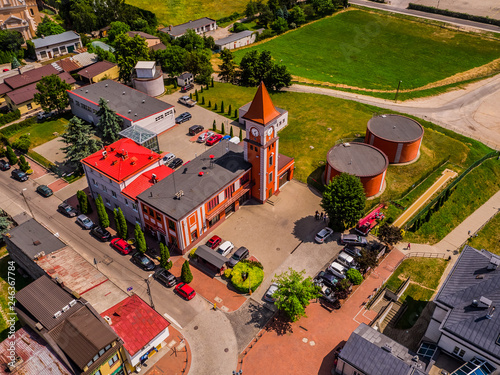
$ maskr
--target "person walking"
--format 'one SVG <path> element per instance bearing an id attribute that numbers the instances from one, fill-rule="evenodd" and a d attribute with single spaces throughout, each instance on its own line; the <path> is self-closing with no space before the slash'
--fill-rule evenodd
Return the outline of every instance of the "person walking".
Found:
<path id="1" fill-rule="evenodd" d="M 319 213 L 316 209 L 315 215 L 315 219 L 318 220 L 319 220 Z"/>
<path id="2" fill-rule="evenodd" d="M 320 215 L 322 221 L 324 218 L 324 214 L 325 213 L 321 212 L 321 217 Z"/>
<path id="3" fill-rule="evenodd" d="M 411 245 L 412 244 L 408 243 L 407 248 L 409 251 L 411 249 Z"/>
<path id="4" fill-rule="evenodd" d="M 325 213 L 323 218 L 325 223 L 327 223 L 328 219 L 328 217 L 327 213 Z"/>

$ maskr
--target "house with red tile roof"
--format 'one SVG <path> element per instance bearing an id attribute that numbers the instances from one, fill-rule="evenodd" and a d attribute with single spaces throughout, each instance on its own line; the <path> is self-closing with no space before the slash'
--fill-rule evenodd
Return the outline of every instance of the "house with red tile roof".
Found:
<path id="1" fill-rule="evenodd" d="M 161 315 L 148 305 L 138 296 L 134 294 L 115 305 L 101 314 L 118 336 L 122 339 L 127 359 L 129 372 L 140 371 L 140 367 L 144 363 L 160 349 L 166 345 L 166 341 L 169 336 L 169 328 L 170 323 Z"/>
<path id="2" fill-rule="evenodd" d="M 87 157 L 81 161 L 83 166 L 91 194 L 94 199 L 100 194 L 104 203 L 110 210 L 120 207 L 128 221 L 132 223 L 141 222 L 136 199 L 137 195 L 159 181 L 159 179 L 171 173 L 170 168 L 158 168 L 162 166 L 161 155 L 147 148 L 140 145 L 128 138 L 123 138 Z M 156 173 L 149 172 L 156 169 Z M 137 178 L 140 179 L 134 184 Z"/>

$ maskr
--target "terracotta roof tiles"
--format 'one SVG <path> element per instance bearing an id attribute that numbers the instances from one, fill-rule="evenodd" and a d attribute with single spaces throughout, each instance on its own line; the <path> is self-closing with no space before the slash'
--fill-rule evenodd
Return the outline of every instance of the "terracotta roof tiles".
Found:
<path id="1" fill-rule="evenodd" d="M 262 125 L 265 125 L 280 115 L 278 111 L 274 106 L 267 90 L 263 82 L 261 82 L 253 100 L 248 111 L 243 117 L 246 119 Z"/>

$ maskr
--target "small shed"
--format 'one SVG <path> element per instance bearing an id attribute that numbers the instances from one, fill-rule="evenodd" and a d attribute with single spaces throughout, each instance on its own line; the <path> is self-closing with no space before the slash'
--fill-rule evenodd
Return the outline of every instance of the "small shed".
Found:
<path id="1" fill-rule="evenodd" d="M 182 86 L 181 87 L 194 82 L 194 78 L 192 73 L 186 72 L 177 77 L 177 82 L 178 86 Z"/>
<path id="2" fill-rule="evenodd" d="M 214 250 L 205 245 L 201 245 L 196 249 L 195 254 L 197 257 L 197 261 L 198 263 L 214 273 L 214 275 L 220 272 L 225 265 L 228 260 L 227 258 L 221 255 Z"/>

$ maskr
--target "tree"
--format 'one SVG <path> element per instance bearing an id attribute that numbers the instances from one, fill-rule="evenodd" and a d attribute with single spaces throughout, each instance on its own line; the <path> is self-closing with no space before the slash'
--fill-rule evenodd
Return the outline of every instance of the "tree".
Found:
<path id="1" fill-rule="evenodd" d="M 157 51 L 155 57 L 156 61 L 162 68 L 163 72 L 168 74 L 172 77 L 178 76 L 185 71 L 185 63 L 188 53 L 186 50 L 179 46 L 175 45 L 169 45 L 165 50 L 161 50 Z"/>
<path id="2" fill-rule="evenodd" d="M 289 20 L 287 20 L 291 23 L 295 23 L 298 27 L 306 22 L 306 17 L 304 12 L 300 6 L 296 5 L 290 10 L 289 15 Z"/>
<path id="3" fill-rule="evenodd" d="M 140 253 L 145 254 L 146 250 L 147 250 L 147 246 L 144 234 L 142 230 L 140 225 L 137 223 L 135 224 L 134 233 L 136 242 L 135 243 L 136 248 Z"/>
<path id="4" fill-rule="evenodd" d="M 77 193 L 77 197 L 79 204 L 79 210 L 81 213 L 86 215 L 89 214 L 89 203 L 87 194 L 83 191 L 82 190 L 78 190 Z"/>
<path id="5" fill-rule="evenodd" d="M 330 0 L 310 0 L 310 4 L 311 3 L 316 14 L 320 16 L 330 15 L 334 12 L 337 5 L 335 0 L 334 1 Z"/>
<path id="6" fill-rule="evenodd" d="M 108 61 L 114 63 L 116 63 L 116 58 L 114 54 L 110 51 L 108 50 L 104 50 L 98 46 L 94 48 L 95 54 L 96 54 L 99 61 Z"/>
<path id="7" fill-rule="evenodd" d="M 229 134 L 232 139 L 234 136 L 233 132 L 233 128 L 231 125 L 230 130 L 230 134 Z"/>
<path id="8" fill-rule="evenodd" d="M 220 71 L 218 77 L 222 80 L 226 82 L 234 82 L 236 75 L 236 65 L 234 61 L 234 57 L 232 53 L 229 49 L 225 49 L 221 51 L 220 56 L 222 63 L 218 66 Z"/>
<path id="9" fill-rule="evenodd" d="M 356 261 L 359 267 L 359 269 L 362 273 L 366 273 L 368 269 L 372 269 L 378 266 L 377 252 L 375 251 L 371 251 L 366 249 L 362 249 L 360 253 L 362 254 L 360 256 L 356 258 Z"/>
<path id="10" fill-rule="evenodd" d="M 9 162 L 9 164 L 13 166 L 14 165 L 18 163 L 18 159 L 16 155 L 10 146 L 7 146 L 6 149 L 6 156 Z"/>
<path id="11" fill-rule="evenodd" d="M 114 209 L 114 214 L 117 232 L 118 237 L 123 239 L 126 240 L 128 236 L 128 228 L 126 220 L 122 211 L 120 207 Z"/>
<path id="12" fill-rule="evenodd" d="M 189 283 L 193 280 L 193 276 L 190 269 L 189 261 L 187 260 L 183 263 L 181 271 L 181 281 L 187 283 Z"/>
<path id="13" fill-rule="evenodd" d="M 234 117 L 237 118 L 238 118 L 238 111 L 236 108 L 234 111 Z"/>
<path id="14" fill-rule="evenodd" d="M 94 132 L 90 124 L 85 123 L 75 116 L 69 122 L 66 132 L 61 135 L 63 141 L 67 146 L 61 149 L 66 153 L 66 160 L 76 166 L 78 172 L 82 170 L 81 160 L 99 150 L 101 146 L 101 142 L 94 137 Z"/>
<path id="15" fill-rule="evenodd" d="M 165 243 L 160 242 L 160 266 L 165 269 L 167 270 L 171 269 L 173 264 L 171 260 L 170 259 L 170 255 L 168 247 L 164 244 Z"/>
<path id="16" fill-rule="evenodd" d="M 351 285 L 348 279 L 344 278 L 345 279 L 342 279 L 335 285 L 336 289 L 336 297 L 339 299 L 345 299 L 349 295 L 351 287 Z"/>
<path id="17" fill-rule="evenodd" d="M 212 129 L 214 132 L 217 130 L 216 125 L 216 121 L 214 118 Z"/>
<path id="18" fill-rule="evenodd" d="M 260 54 L 256 49 L 245 54 L 240 64 L 240 83 L 244 86 L 257 86 L 262 80 L 268 89 L 280 90 L 281 88 L 291 86 L 291 75 L 286 67 L 287 66 L 275 64 L 269 51 L 264 51 Z"/>
<path id="19" fill-rule="evenodd" d="M 258 9 L 257 2 L 251 0 L 247 3 L 245 11 L 245 15 L 247 19 L 253 19 L 258 12 Z"/>
<path id="20" fill-rule="evenodd" d="M 119 139 L 119 133 L 121 130 L 121 120 L 114 111 L 110 109 L 105 99 L 101 98 L 99 100 L 99 110 L 95 113 L 99 118 L 97 125 L 97 127 L 100 131 L 102 135 L 102 139 L 105 144 L 111 144 Z"/>
<path id="21" fill-rule="evenodd" d="M 12 143 L 12 147 L 24 153 L 28 152 L 31 145 L 31 142 L 30 135 L 26 134 L 24 134 Z"/>
<path id="22" fill-rule="evenodd" d="M 26 172 L 30 169 L 30 165 L 29 164 L 26 160 L 23 154 L 19 157 L 19 161 L 18 164 L 21 171 Z"/>
<path id="23" fill-rule="evenodd" d="M 401 229 L 392 225 L 390 225 L 386 222 L 380 226 L 378 235 L 379 239 L 388 245 L 393 245 L 397 243 L 403 239 L 401 238 L 403 238 Z"/>
<path id="24" fill-rule="evenodd" d="M 272 22 L 271 26 L 272 30 L 276 32 L 278 35 L 283 33 L 288 30 L 288 24 L 286 20 L 282 17 L 277 17 L 275 21 Z"/>
<path id="25" fill-rule="evenodd" d="M 6 233 L 9 229 L 12 224 L 12 222 L 4 211 L 0 210 L 0 235 L 2 235 Z"/>
<path id="26" fill-rule="evenodd" d="M 351 268 L 345 273 L 350 282 L 355 285 L 360 285 L 363 281 L 363 277 L 360 272 L 356 269 L 355 268 Z"/>
<path id="27" fill-rule="evenodd" d="M 210 78 L 213 71 L 212 65 L 210 61 L 211 54 L 211 50 L 195 50 L 188 53 L 186 58 L 185 69 L 192 73 L 198 83 L 204 84 L 208 84 L 210 82 Z"/>
<path id="28" fill-rule="evenodd" d="M 225 135 L 225 129 L 224 122 L 222 122 L 221 127 L 221 134 Z"/>
<path id="29" fill-rule="evenodd" d="M 204 38 L 199 35 L 192 29 L 188 29 L 182 36 L 174 40 L 174 43 L 189 52 L 197 50 L 202 50 L 206 48 Z"/>
<path id="30" fill-rule="evenodd" d="M 347 228 L 354 226 L 362 216 L 364 211 L 366 199 L 362 183 L 358 177 L 346 173 L 342 173 L 331 180 L 323 193 L 321 205 L 328 215 L 329 219 L 329 226 L 336 231 L 343 231 Z"/>
<path id="31" fill-rule="evenodd" d="M 99 225 L 104 228 L 108 228 L 110 226 L 110 222 L 109 217 L 102 198 L 99 194 L 95 200 L 95 201 L 97 212 Z M 118 233 L 118 229 L 117 227 L 117 231 Z"/>
<path id="32" fill-rule="evenodd" d="M 305 307 L 307 307 L 312 299 L 319 297 L 319 288 L 315 285 L 310 277 L 304 278 L 305 270 L 298 272 L 289 267 L 288 271 L 282 273 L 272 280 L 278 284 L 278 288 L 274 295 L 276 308 L 285 313 L 292 322 L 297 321 L 300 317 L 305 316 Z"/>
<path id="33" fill-rule="evenodd" d="M 41 22 L 37 25 L 37 29 L 36 33 L 37 37 L 47 36 L 60 34 L 66 31 L 62 26 L 51 20 L 48 16 L 44 16 Z"/>
<path id="34" fill-rule="evenodd" d="M 228 113 L 226 113 L 230 116 L 232 112 L 232 107 L 230 103 L 228 110 Z"/>
<path id="35" fill-rule="evenodd" d="M 221 113 L 222 113 L 226 112 L 224 110 L 224 101 L 222 101 L 221 104 L 221 111 L 220 109 Z"/>
<path id="36" fill-rule="evenodd" d="M 125 34 L 118 35 L 115 40 L 115 54 L 118 65 L 120 69 L 119 75 L 119 79 L 126 82 L 130 81 L 131 72 L 139 60 L 149 60 L 149 49 L 146 40 L 138 35 L 136 35 L 132 38 Z"/>
<path id="37" fill-rule="evenodd" d="M 52 74 L 44 77 L 35 85 L 38 92 L 34 94 L 34 102 L 40 105 L 44 111 L 49 112 L 56 110 L 59 113 L 66 109 L 69 104 L 69 99 L 67 91 L 71 89 L 71 85 L 62 80 L 59 76 Z"/>
<path id="38" fill-rule="evenodd" d="M 24 39 L 21 33 L 17 31 L 11 30 L 0 30 L 0 51 L 10 51 L 12 52 L 21 51 L 21 47 L 24 43 Z"/>
<path id="39" fill-rule="evenodd" d="M 131 30 L 129 25 L 123 22 L 117 21 L 109 23 L 110 28 L 107 34 L 108 40 L 109 43 L 113 43 L 118 36 L 123 34 Z"/>
<path id="40" fill-rule="evenodd" d="M 274 64 L 274 65 L 268 74 L 264 78 L 264 82 L 269 89 L 279 91 L 284 87 L 289 87 L 291 84 L 292 77 L 286 66 L 282 65 Z"/>
<path id="41" fill-rule="evenodd" d="M 88 33 L 99 28 L 99 22 L 100 14 L 94 11 L 94 7 L 90 0 L 82 0 L 78 1 L 71 1 L 71 6 L 69 10 L 68 19 L 65 20 L 67 24 L 71 24 L 74 29 L 75 30 L 82 33 Z"/>

